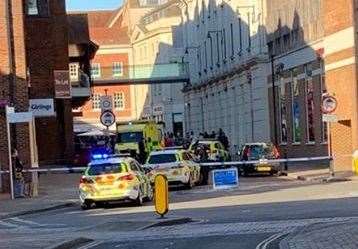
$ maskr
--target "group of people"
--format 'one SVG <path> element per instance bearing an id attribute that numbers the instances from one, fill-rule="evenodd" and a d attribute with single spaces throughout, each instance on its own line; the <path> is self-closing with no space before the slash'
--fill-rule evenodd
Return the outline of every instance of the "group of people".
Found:
<path id="1" fill-rule="evenodd" d="M 174 133 L 168 133 L 170 132 L 166 133 L 165 133 L 162 139 L 161 144 L 162 147 L 167 147 L 182 146 L 183 144 L 183 139 L 181 135 L 180 134 L 174 135 Z"/>

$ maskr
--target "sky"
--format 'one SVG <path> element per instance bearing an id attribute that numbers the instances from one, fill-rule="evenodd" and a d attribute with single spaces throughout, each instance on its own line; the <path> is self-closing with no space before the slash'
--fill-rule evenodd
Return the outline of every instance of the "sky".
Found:
<path id="1" fill-rule="evenodd" d="M 122 0 L 66 0 L 66 4 L 68 12 L 69 11 L 80 11 L 95 10 L 99 10 L 114 9 L 118 7 L 122 4 Z"/>

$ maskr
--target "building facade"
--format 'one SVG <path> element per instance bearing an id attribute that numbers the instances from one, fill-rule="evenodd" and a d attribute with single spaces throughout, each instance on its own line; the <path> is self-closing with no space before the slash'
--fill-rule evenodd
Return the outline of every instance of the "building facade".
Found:
<path id="1" fill-rule="evenodd" d="M 210 1 L 194 1 L 188 2 L 182 6 L 182 16 L 184 29 L 185 59 L 189 63 L 191 84 L 187 85 L 184 90 L 185 114 L 185 129 L 187 133 L 193 131 L 198 137 L 199 133 L 217 131 L 220 127 L 229 136 L 232 153 L 236 152 L 245 142 L 264 141 L 270 141 L 269 122 L 269 113 L 266 78 L 269 69 L 264 25 L 265 7 L 262 1 Z"/>
<path id="2" fill-rule="evenodd" d="M 15 107 L 15 111 L 20 112 L 24 112 L 28 111 L 29 103 L 27 75 L 26 69 L 27 69 L 25 50 L 24 15 L 24 6 L 20 0 L 16 1 L 1 1 L 0 8 L 1 13 L 7 13 L 0 16 L 0 28 L 5 32 L 1 32 L 0 37 L 0 99 L 1 103 L 0 112 L 0 169 L 7 170 L 9 164 L 8 160 L 9 156 L 8 140 L 6 124 L 5 105 L 8 104 Z M 14 125 L 11 131 L 12 135 L 11 139 L 13 148 L 17 147 L 21 160 L 23 161 L 26 168 L 30 167 L 30 151 L 29 128 L 27 125 Z M 9 191 L 9 177 L 6 175 L 1 175 L 0 180 L 0 191 Z"/>
<path id="3" fill-rule="evenodd" d="M 4 106 L 9 105 L 13 107 L 15 112 L 27 112 L 31 111 L 35 119 L 35 131 L 28 123 L 12 124 L 10 129 L 11 137 L 11 148 L 18 150 L 20 158 L 24 164 L 25 168 L 35 166 L 33 159 L 36 150 L 40 166 L 59 163 L 72 163 L 73 151 L 73 134 L 71 104 L 71 96 L 65 99 L 56 99 L 55 81 L 56 72 L 62 72 L 66 75 L 62 80 L 67 81 L 69 59 L 68 52 L 68 31 L 65 1 L 40 1 L 30 0 L 24 1 L 10 0 L 1 2 L 0 9 L 2 13 L 0 26 L 3 31 L 0 36 L 0 52 L 1 56 L 0 77 L 1 106 L 0 115 L 1 134 L 0 143 L 0 166 L 1 170 L 7 170 L 9 165 L 8 158 L 9 151 L 5 117 Z M 9 191 L 8 176 L 2 175 L 2 191 Z M 31 181 L 31 177 L 26 177 L 26 181 Z"/>
<path id="4" fill-rule="evenodd" d="M 182 58 L 183 50 L 183 36 L 181 24 L 181 18 L 180 1 L 170 1 L 159 6 L 145 14 L 140 20 L 131 33 L 131 41 L 133 48 L 133 61 L 135 65 L 147 65 L 143 70 L 150 70 L 149 78 L 160 78 L 169 77 L 178 69 L 178 65 L 183 62 Z M 184 108 L 184 104 L 182 91 L 183 87 L 183 83 L 172 83 L 168 82 L 160 83 L 154 81 L 149 84 L 137 87 L 137 92 L 142 96 L 138 98 L 137 104 L 143 108 L 139 117 L 156 120 L 158 122 L 164 122 L 166 131 L 171 133 L 183 135 Z"/>
<path id="5" fill-rule="evenodd" d="M 312 156 L 328 155 L 330 142 L 336 170 L 343 171 L 351 170 L 351 158 L 353 151 L 357 149 L 357 104 L 356 37 L 355 10 L 354 1 L 337 1 L 321 0 L 309 1 L 293 0 L 289 1 L 267 1 L 267 12 L 274 14 L 267 16 L 268 46 L 270 53 L 273 57 L 275 70 L 282 69 L 274 72 L 275 77 L 275 96 L 271 86 L 269 92 L 271 103 L 271 129 L 272 139 L 276 139 L 279 143 L 282 151 L 289 157 Z M 334 96 L 338 103 L 337 110 L 333 113 L 337 116 L 338 122 L 328 124 L 322 121 L 321 101 L 324 94 Z M 272 86 L 272 73 L 268 78 L 269 85 Z M 278 131 L 273 131 L 275 126 Z M 276 100 L 272 101 L 274 95 Z"/>
<path id="6" fill-rule="evenodd" d="M 56 99 L 55 92 L 55 71 L 64 71 L 68 73 L 69 66 L 68 37 L 68 26 L 65 1 L 43 1 L 25 0 L 24 16 L 25 42 L 26 51 L 27 73 L 29 85 L 29 99 L 41 104 L 43 99 L 53 104 L 54 110 L 53 114 L 45 114 L 40 117 L 36 117 L 36 130 L 38 151 L 40 164 L 71 163 L 73 158 L 74 149 L 73 144 L 73 131 L 72 98 L 62 99 Z"/>
<path id="7" fill-rule="evenodd" d="M 327 124 L 322 121 L 321 104 L 322 93 L 326 92 L 324 54 L 324 24 L 322 18 L 323 14 L 322 5 L 324 1 L 316 0 L 308 2 L 292 0 L 288 1 L 267 1 L 267 13 L 273 13 L 266 18 L 267 40 L 274 76 L 268 75 L 267 82 L 269 87 L 271 127 L 271 137 L 280 147 L 282 153 L 288 157 L 317 156 L 327 155 L 327 145 L 328 141 Z"/>
<path id="8" fill-rule="evenodd" d="M 86 101 L 80 106 L 74 109 L 75 131 L 82 132 L 94 129 L 106 129 L 100 122 L 101 109 L 100 106 L 100 100 L 101 96 L 108 95 L 112 97 L 113 105 L 113 110 L 116 116 L 117 121 L 128 121 L 136 119 L 134 107 L 135 106 L 133 92 L 133 86 L 128 83 L 129 68 L 131 57 L 131 47 L 128 35 L 128 28 L 123 19 L 123 8 L 111 11 L 95 11 L 84 13 L 72 13 L 69 15 L 85 15 L 89 30 L 89 39 L 98 45 L 98 49 L 91 61 L 91 73 L 92 87 L 91 98 Z M 70 63 L 70 72 L 73 67 L 73 73 L 69 75 L 74 78 L 79 77 L 76 73 L 79 66 L 77 62 Z M 115 125 L 110 129 L 115 130 Z"/>

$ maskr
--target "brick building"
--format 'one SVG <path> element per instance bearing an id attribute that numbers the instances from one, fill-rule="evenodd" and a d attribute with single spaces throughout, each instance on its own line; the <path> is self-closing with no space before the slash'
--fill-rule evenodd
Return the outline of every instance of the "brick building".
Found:
<path id="1" fill-rule="evenodd" d="M 29 106 L 28 93 L 28 86 L 26 69 L 25 44 L 25 40 L 23 12 L 24 12 L 22 0 L 13 0 L 11 1 L 1 1 L 0 6 L 0 13 L 7 13 L 0 16 L 0 30 L 3 30 L 0 34 L 0 99 L 1 103 L 0 112 L 0 169 L 4 170 L 8 168 L 8 153 L 6 125 L 6 120 L 4 108 L 4 104 L 8 103 L 14 106 L 17 112 L 27 111 Z M 27 125 L 17 125 L 12 127 L 12 145 L 18 149 L 20 157 L 26 167 L 30 167 L 30 153 L 29 128 Z M 4 191 L 8 190 L 8 178 L 5 174 L 0 177 L 0 191 Z"/>
<path id="2" fill-rule="evenodd" d="M 73 124 L 71 99 L 55 99 L 54 74 L 54 70 L 63 70 L 68 71 L 69 60 L 68 47 L 68 24 L 65 4 L 65 0 L 55 1 L 41 1 L 27 0 L 25 19 L 26 47 L 26 59 L 28 67 L 29 95 L 29 99 L 54 99 L 55 116 L 36 117 L 36 128 L 39 159 L 40 163 L 44 164 L 63 163 L 68 163 L 72 162 L 73 152 Z"/>
<path id="3" fill-rule="evenodd" d="M 327 93 L 334 96 L 338 102 L 337 114 L 339 122 L 331 125 L 332 148 L 336 169 L 343 171 L 351 169 L 351 153 L 358 148 L 358 128 L 357 117 L 358 111 L 356 57 L 356 26 L 354 22 L 356 14 L 354 10 L 353 1 L 343 0 L 336 1 L 326 0 L 316 0 L 308 2 L 304 0 L 290 0 L 282 1 L 272 0 L 267 2 L 267 13 L 271 13 L 266 18 L 267 39 L 269 54 L 272 55 L 275 80 L 275 96 L 272 90 L 272 75 L 268 76 L 271 119 L 271 138 L 278 141 L 282 151 L 290 157 L 328 155 L 328 137 L 327 124 L 322 122 L 321 102 L 322 94 Z M 276 110 L 276 121 L 273 117 Z M 273 107 L 276 102 L 275 112 Z M 274 102 L 272 96 L 276 97 Z"/>
<path id="4" fill-rule="evenodd" d="M 36 136 L 36 148 L 40 165 L 45 165 L 59 163 L 68 163 L 72 161 L 73 151 L 73 125 L 71 99 L 56 99 L 55 92 L 55 70 L 68 72 L 69 59 L 68 52 L 68 26 L 65 5 L 65 0 L 58 1 L 12 0 L 0 2 L 0 11 L 7 14 L 1 16 L 0 29 L 4 32 L 0 33 L 0 58 L 1 62 L 0 69 L 0 98 L 2 105 L 0 120 L 1 129 L 0 148 L 0 169 L 8 169 L 8 149 L 5 125 L 4 104 L 9 104 L 14 107 L 16 112 L 23 112 L 32 111 L 35 118 Z M 18 149 L 20 158 L 26 167 L 31 167 L 33 146 L 29 124 L 16 124 L 11 126 L 12 148 Z M 8 189 L 8 177 L 2 176 L 3 191 Z"/>
<path id="5" fill-rule="evenodd" d="M 91 70 L 92 82 L 92 98 L 78 108 L 74 109 L 75 121 L 75 131 L 79 132 L 94 129 L 102 129 L 106 128 L 100 124 L 100 96 L 105 95 L 109 95 L 113 97 L 114 111 L 118 121 L 127 121 L 135 119 L 133 87 L 128 84 L 128 65 L 131 60 L 131 47 L 129 38 L 127 34 L 128 30 L 127 24 L 123 23 L 123 8 L 111 11 L 95 11 L 84 13 L 87 17 L 90 40 L 97 44 L 99 48 L 91 62 L 92 72 Z M 70 69 L 76 67 L 76 63 L 70 63 Z M 74 15 L 78 15 L 78 13 L 71 13 L 70 16 Z M 69 74 L 74 78 L 76 75 Z M 114 126 L 110 129 L 115 129 Z"/>

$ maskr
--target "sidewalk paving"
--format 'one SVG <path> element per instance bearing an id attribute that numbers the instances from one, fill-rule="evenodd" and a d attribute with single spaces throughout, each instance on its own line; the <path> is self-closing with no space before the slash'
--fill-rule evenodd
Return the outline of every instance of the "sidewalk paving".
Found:
<path id="1" fill-rule="evenodd" d="M 316 224 L 305 227 L 296 231 L 288 236 L 280 242 L 280 249 L 354 249 L 358 248 L 358 220 L 355 221 L 338 223 L 324 224 Z"/>
<path id="2" fill-rule="evenodd" d="M 311 181 L 330 182 L 341 181 L 358 180 L 357 176 L 354 175 L 353 172 L 347 171 L 339 172 L 335 172 L 335 176 L 331 178 L 329 166 L 326 162 L 324 163 L 313 164 L 303 165 L 297 165 L 289 166 L 285 172 L 289 178 L 305 181 Z"/>
<path id="3" fill-rule="evenodd" d="M 78 201 L 78 183 L 80 178 L 80 174 L 41 174 L 39 178 L 39 196 L 32 198 L 26 198 L 11 200 L 9 194 L 0 194 L 0 219 L 2 219 L 30 213 L 35 213 L 43 211 L 61 208 L 77 205 Z"/>

